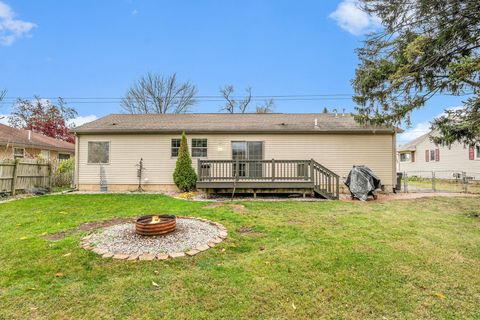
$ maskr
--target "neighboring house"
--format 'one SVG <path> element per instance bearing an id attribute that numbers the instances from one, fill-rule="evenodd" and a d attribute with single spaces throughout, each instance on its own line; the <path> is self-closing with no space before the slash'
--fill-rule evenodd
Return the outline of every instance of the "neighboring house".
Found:
<path id="1" fill-rule="evenodd" d="M 320 188 L 320 183 L 335 185 L 335 179 L 325 175 L 339 174 L 341 186 L 353 165 L 367 165 L 380 177 L 387 191 L 392 191 L 396 173 L 396 129 L 358 126 L 351 115 L 317 114 L 166 114 L 144 115 L 112 114 L 76 128 L 76 182 L 79 190 L 99 191 L 101 181 L 111 191 L 136 190 L 138 185 L 137 165 L 142 157 L 145 169 L 142 175 L 143 190 L 159 191 L 176 190 L 172 176 L 175 167 L 182 130 L 186 132 L 194 167 L 197 171 L 200 160 L 202 169 L 197 187 L 204 189 L 248 189 L 260 192 L 267 189 L 293 188 L 312 187 L 311 179 L 315 178 Z M 285 160 L 299 160 L 296 162 L 289 162 Z"/>
<path id="2" fill-rule="evenodd" d="M 13 128 L 2 124 L 0 124 L 0 160 L 11 159 L 29 159 L 40 158 L 48 160 L 64 160 L 74 156 L 75 149 L 75 145 L 70 143 L 27 130 Z"/>
<path id="3" fill-rule="evenodd" d="M 457 142 L 451 146 L 439 146 L 430 141 L 430 136 L 434 133 L 430 132 L 415 139 L 408 143 L 398 147 L 398 172 L 406 172 L 409 176 L 432 177 L 432 171 L 435 171 L 435 178 L 453 179 L 464 171 L 469 177 L 473 177 L 477 180 L 480 179 L 480 145 L 472 146 L 465 146 Z"/>

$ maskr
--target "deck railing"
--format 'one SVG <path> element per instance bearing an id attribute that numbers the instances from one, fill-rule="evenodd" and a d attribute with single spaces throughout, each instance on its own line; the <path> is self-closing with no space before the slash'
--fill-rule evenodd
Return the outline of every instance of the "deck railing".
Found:
<path id="1" fill-rule="evenodd" d="M 310 182 L 312 188 L 318 193 L 327 195 L 332 198 L 338 198 L 339 192 L 339 176 L 333 172 L 312 159 L 308 160 L 279 160 L 275 159 L 267 160 L 204 160 L 198 159 L 198 182 L 267 182 L 273 183 L 278 182 L 286 183 L 291 182 Z"/>

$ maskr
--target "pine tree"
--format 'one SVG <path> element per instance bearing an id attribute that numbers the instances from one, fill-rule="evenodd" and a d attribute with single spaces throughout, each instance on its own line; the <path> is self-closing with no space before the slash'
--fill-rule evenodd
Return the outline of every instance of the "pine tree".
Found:
<path id="1" fill-rule="evenodd" d="M 325 107 L 324 106 L 323 113 L 329 113 L 328 109 L 329 108 Z"/>
<path id="2" fill-rule="evenodd" d="M 185 133 L 183 131 L 179 149 L 178 156 L 175 169 L 173 175 L 174 182 L 181 191 L 186 192 L 193 190 L 195 187 L 197 179 L 197 176 L 192 166 L 192 162 L 189 154 L 188 147 L 187 139 Z"/>

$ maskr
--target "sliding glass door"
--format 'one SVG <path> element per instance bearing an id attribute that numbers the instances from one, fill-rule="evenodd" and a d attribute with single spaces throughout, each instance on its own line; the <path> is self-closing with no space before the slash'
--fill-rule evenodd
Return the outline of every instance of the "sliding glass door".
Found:
<path id="1" fill-rule="evenodd" d="M 238 173 L 240 177 L 259 178 L 263 176 L 263 167 L 261 162 L 243 162 L 240 160 L 263 160 L 263 141 L 232 141 L 232 160 L 239 160 L 239 164 Z M 237 169 L 235 163 L 233 166 L 233 174 L 235 175 Z"/>

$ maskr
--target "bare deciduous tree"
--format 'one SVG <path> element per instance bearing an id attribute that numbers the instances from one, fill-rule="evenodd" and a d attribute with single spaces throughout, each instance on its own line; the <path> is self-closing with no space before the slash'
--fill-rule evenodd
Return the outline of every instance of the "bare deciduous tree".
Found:
<path id="1" fill-rule="evenodd" d="M 241 100 L 236 100 L 233 95 L 234 91 L 234 85 L 227 85 L 219 90 L 220 94 L 225 98 L 226 102 L 225 106 L 220 109 L 229 113 L 235 113 L 238 109 L 238 113 L 246 113 L 249 105 L 252 99 L 251 91 L 252 91 L 251 87 L 247 87 L 245 90 L 247 95 Z"/>
<path id="2" fill-rule="evenodd" d="M 275 105 L 274 101 L 271 97 L 270 99 L 265 100 L 263 104 L 259 105 L 257 105 L 256 109 L 256 113 L 269 113 L 273 112 Z"/>
<path id="3" fill-rule="evenodd" d="M 139 79 L 128 91 L 120 104 L 125 112 L 133 114 L 154 114 L 177 113 L 184 113 L 189 111 L 192 105 L 196 104 L 195 96 L 197 92 L 197 87 L 189 82 L 179 83 L 177 81 L 176 73 L 166 76 L 150 73 Z"/>

